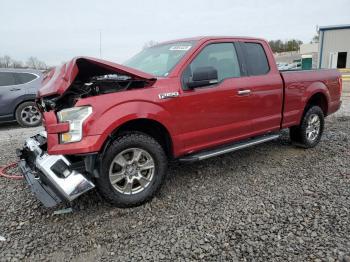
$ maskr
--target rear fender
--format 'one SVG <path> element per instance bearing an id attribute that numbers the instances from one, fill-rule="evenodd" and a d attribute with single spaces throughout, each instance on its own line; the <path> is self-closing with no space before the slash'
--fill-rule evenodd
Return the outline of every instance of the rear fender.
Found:
<path id="1" fill-rule="evenodd" d="M 330 95 L 329 91 L 326 85 L 322 82 L 315 82 L 313 83 L 307 87 L 301 100 L 302 105 L 299 116 L 298 117 L 298 123 L 300 123 L 307 105 L 313 95 L 320 93 L 324 95 L 326 99 L 327 103 L 328 108 L 329 107 Z"/>

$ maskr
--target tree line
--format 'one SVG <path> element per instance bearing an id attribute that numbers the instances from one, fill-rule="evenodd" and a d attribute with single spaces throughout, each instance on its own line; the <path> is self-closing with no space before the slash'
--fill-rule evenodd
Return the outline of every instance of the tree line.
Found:
<path id="1" fill-rule="evenodd" d="M 273 40 L 269 41 L 269 43 L 273 52 L 286 52 L 297 51 L 300 49 L 300 45 L 304 43 L 300 40 L 294 39 L 290 39 L 292 40 L 281 41 L 283 40 Z"/>
<path id="2" fill-rule="evenodd" d="M 0 68 L 29 68 L 42 70 L 46 70 L 49 68 L 46 63 L 42 61 L 37 58 L 32 56 L 28 58 L 25 62 L 18 60 L 16 60 L 7 55 L 3 55 L 5 56 L 0 56 Z"/>

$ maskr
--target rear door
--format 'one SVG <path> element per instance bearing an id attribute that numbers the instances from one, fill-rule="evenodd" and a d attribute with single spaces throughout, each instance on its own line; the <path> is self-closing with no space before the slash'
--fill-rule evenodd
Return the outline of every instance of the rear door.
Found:
<path id="1" fill-rule="evenodd" d="M 240 44 L 244 65 L 247 75 L 241 79 L 244 83 L 246 92 L 246 99 L 250 99 L 252 102 L 249 112 L 249 118 L 251 121 L 252 126 L 251 135 L 257 135 L 262 134 L 266 132 L 279 130 L 282 118 L 283 92 L 283 82 L 279 72 L 276 66 L 269 66 L 276 62 L 275 61 L 271 53 L 264 52 L 270 49 L 264 41 L 248 41 L 241 41 Z"/>

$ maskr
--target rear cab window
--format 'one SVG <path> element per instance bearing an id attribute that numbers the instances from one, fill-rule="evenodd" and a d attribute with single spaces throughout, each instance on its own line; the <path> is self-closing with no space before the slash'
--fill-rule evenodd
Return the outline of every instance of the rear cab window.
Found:
<path id="1" fill-rule="evenodd" d="M 260 43 L 252 42 L 246 42 L 242 43 L 245 61 L 248 73 L 248 75 L 253 76 L 263 75 L 267 74 L 270 70 L 269 62 L 268 61 L 264 48 Z"/>

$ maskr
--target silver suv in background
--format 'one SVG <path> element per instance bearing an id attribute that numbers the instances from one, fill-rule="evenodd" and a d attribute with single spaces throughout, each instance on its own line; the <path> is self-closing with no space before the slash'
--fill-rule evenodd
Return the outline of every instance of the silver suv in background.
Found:
<path id="1" fill-rule="evenodd" d="M 40 70 L 24 69 L 20 69 L 0 68 L 0 122 L 17 121 L 22 127 L 33 127 L 41 124 L 42 117 L 35 104 L 35 99 L 37 91 L 41 84 L 43 74 Z"/>

